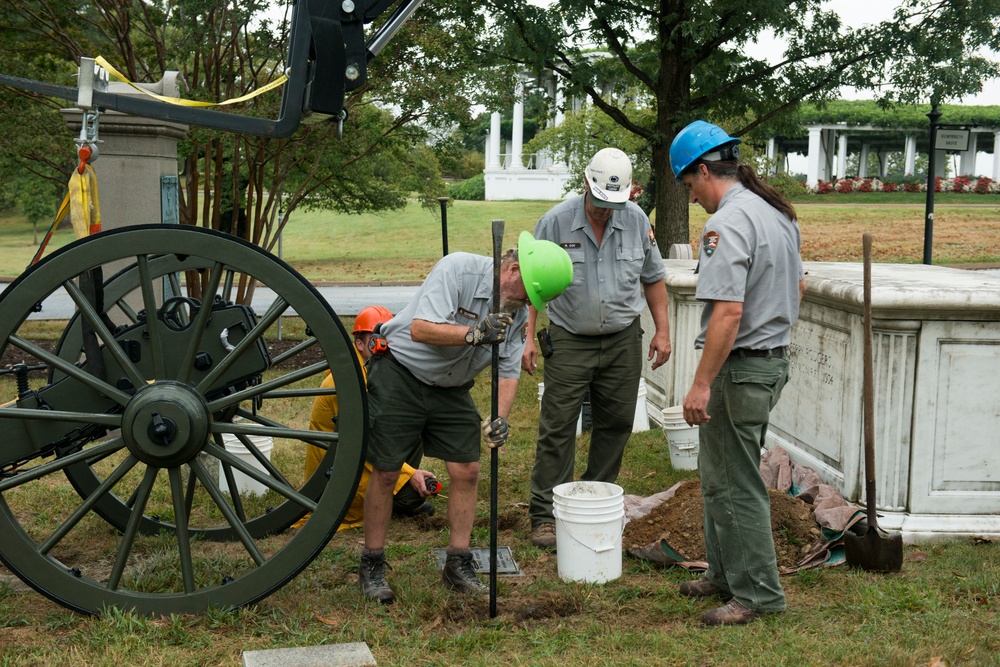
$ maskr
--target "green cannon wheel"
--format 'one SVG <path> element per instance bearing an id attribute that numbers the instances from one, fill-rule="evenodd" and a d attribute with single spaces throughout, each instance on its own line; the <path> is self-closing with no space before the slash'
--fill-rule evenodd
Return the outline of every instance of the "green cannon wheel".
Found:
<path id="1" fill-rule="evenodd" d="M 166 294 L 176 296 L 186 292 L 180 277 L 188 271 L 197 270 L 204 260 L 170 254 L 151 258 L 145 275 Z M 139 315 L 127 304 L 139 294 L 141 278 L 138 266 L 134 264 L 123 269 L 103 283 L 103 303 L 119 309 L 127 322 L 135 323 Z M 304 512 L 299 503 L 283 498 L 279 505 L 258 516 L 248 518 L 244 526 L 256 538 L 286 530 L 302 517 Z M 83 329 L 84 320 L 78 311 L 70 320 L 56 347 L 56 352 L 61 358 L 76 362 L 84 355 Z M 112 493 L 102 494 L 93 510 L 119 530 L 124 530 L 132 514 L 131 502 Z M 98 488 L 104 479 L 86 460 L 66 467 L 64 472 L 81 497 L 86 498 Z M 238 535 L 227 525 L 215 526 L 191 526 L 192 533 L 209 540 L 235 540 Z M 145 534 L 156 534 L 163 530 L 173 530 L 175 526 L 160 516 L 143 514 L 137 530 Z M 325 476 L 307 479 L 299 492 L 316 501 L 326 484 Z M 300 349 L 291 351 L 283 364 L 294 364 L 299 356 L 315 356 L 315 337 L 310 337 Z M 52 367 L 49 374 L 49 382 L 58 381 L 65 374 Z M 234 295 L 226 293 L 227 301 Z"/>
<path id="2" fill-rule="evenodd" d="M 154 225 L 110 231 L 71 244 L 27 271 L 0 296 L 0 351 L 15 351 L 49 366 L 47 382 L 0 383 L 0 427 L 5 435 L 0 451 L 0 559 L 29 585 L 61 605 L 89 614 L 114 606 L 149 614 L 187 613 L 250 604 L 275 591 L 306 567 L 326 545 L 352 502 L 364 461 L 367 432 L 367 406 L 363 378 L 350 337 L 327 302 L 285 262 L 237 238 L 198 228 Z M 77 307 L 54 352 L 33 341 L 30 317 L 36 306 L 61 287 Z M 316 397 L 339 402 L 336 433 L 308 430 L 309 411 Z M 286 352 L 274 352 L 265 333 L 281 325 L 307 333 Z M 322 457 L 316 473 L 305 479 L 304 461 L 310 446 Z M 334 378 L 336 390 L 317 388 L 328 369 Z M 295 530 L 282 532 L 306 513 L 310 518 Z M 245 306 L 254 291 L 264 306 Z"/>

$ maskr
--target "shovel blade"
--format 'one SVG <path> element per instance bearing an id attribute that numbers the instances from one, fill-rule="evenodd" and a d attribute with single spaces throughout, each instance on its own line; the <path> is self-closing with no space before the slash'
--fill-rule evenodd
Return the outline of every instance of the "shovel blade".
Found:
<path id="1" fill-rule="evenodd" d="M 863 536 L 857 536 L 847 532 L 844 537 L 845 557 L 849 566 L 872 572 L 897 572 L 901 570 L 903 558 L 903 547 L 902 536 L 898 534 L 883 533 L 875 528 L 869 527 Z"/>

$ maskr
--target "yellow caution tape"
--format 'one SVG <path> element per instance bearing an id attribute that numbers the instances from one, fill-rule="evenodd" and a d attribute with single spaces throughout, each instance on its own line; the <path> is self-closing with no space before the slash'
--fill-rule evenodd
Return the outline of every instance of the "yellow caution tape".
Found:
<path id="1" fill-rule="evenodd" d="M 216 103 L 190 100 L 181 98 L 158 95 L 135 84 L 119 72 L 102 56 L 95 57 L 95 63 L 107 70 L 115 78 L 127 84 L 136 90 L 157 100 L 176 105 L 191 107 L 203 107 L 220 106 L 244 102 L 280 86 L 287 81 L 287 76 L 283 74 L 275 80 L 256 90 L 243 96 Z"/>

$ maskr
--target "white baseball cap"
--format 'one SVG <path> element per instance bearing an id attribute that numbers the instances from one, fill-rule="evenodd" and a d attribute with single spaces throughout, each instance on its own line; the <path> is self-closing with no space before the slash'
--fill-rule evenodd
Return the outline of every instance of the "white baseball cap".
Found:
<path id="1" fill-rule="evenodd" d="M 622 151 L 616 148 L 604 148 L 596 153 L 585 170 L 585 179 L 590 190 L 592 203 L 597 207 L 621 210 L 625 208 L 626 202 L 630 199 L 632 182 L 632 167 L 629 157 Z"/>

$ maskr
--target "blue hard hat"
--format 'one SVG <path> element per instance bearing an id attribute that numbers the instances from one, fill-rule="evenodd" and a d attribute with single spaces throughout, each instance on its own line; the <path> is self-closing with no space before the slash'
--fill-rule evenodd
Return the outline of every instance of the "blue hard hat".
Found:
<path id="1" fill-rule="evenodd" d="M 739 157 L 739 149 L 735 146 L 742 140 L 730 136 L 718 126 L 701 120 L 697 120 L 684 127 L 675 137 L 671 145 L 669 154 L 672 169 L 676 179 L 680 182 L 682 173 L 693 163 L 700 158 L 720 160 L 729 159 L 735 159 Z M 707 155 L 717 149 L 722 149 L 718 157 L 711 157 Z"/>

